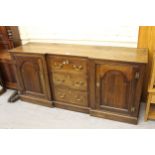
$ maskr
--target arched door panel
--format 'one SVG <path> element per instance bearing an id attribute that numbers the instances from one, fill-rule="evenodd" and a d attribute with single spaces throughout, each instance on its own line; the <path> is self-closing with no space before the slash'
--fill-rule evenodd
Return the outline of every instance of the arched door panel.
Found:
<path id="1" fill-rule="evenodd" d="M 48 81 L 47 76 L 45 72 L 46 70 L 45 61 L 43 57 L 44 56 L 36 55 L 31 56 L 33 55 L 20 54 L 16 54 L 14 57 L 16 60 L 16 68 L 18 80 L 20 90 L 22 95 L 26 95 L 30 96 L 37 97 L 45 99 L 45 98 L 49 98 L 49 86 L 47 85 Z"/>
<path id="2" fill-rule="evenodd" d="M 108 63 L 98 64 L 96 66 L 96 109 L 112 111 L 124 113 L 131 113 L 133 107 L 134 101 L 135 88 L 136 84 L 135 79 L 135 73 L 134 66 L 130 65 L 127 65 L 119 63 L 110 63 L 106 62 Z"/>

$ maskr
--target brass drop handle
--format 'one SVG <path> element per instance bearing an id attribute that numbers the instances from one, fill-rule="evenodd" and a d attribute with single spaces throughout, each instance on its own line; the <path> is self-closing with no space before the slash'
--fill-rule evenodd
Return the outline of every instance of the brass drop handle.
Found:
<path id="1" fill-rule="evenodd" d="M 78 94 L 76 97 L 77 102 L 78 101 L 81 101 L 82 100 L 79 96 Z"/>
<path id="2" fill-rule="evenodd" d="M 83 68 L 83 66 L 82 65 L 76 66 L 78 65 L 73 65 L 73 68 L 78 71 L 82 70 Z"/>
<path id="3" fill-rule="evenodd" d="M 79 98 L 77 98 L 77 101 L 81 101 L 81 99 Z"/>
<path id="4" fill-rule="evenodd" d="M 78 81 L 74 84 L 79 86 L 80 85 L 84 85 L 84 82 L 82 81 Z"/>
<path id="5" fill-rule="evenodd" d="M 63 64 L 57 64 L 55 61 L 54 65 L 56 68 L 61 69 L 63 66 Z"/>
<path id="6" fill-rule="evenodd" d="M 64 98 L 65 96 L 65 94 L 60 95 L 60 98 Z"/>
<path id="7" fill-rule="evenodd" d="M 100 83 L 98 81 L 96 84 L 96 87 L 100 87 Z"/>
<path id="8" fill-rule="evenodd" d="M 58 79 L 57 80 L 58 82 L 63 83 L 66 81 L 63 79 L 62 80 Z"/>
<path id="9" fill-rule="evenodd" d="M 131 112 L 135 112 L 135 107 L 131 107 Z"/>
<path id="10" fill-rule="evenodd" d="M 64 64 L 69 64 L 70 63 L 69 60 L 65 60 L 61 63 L 63 64 L 66 65 Z"/>
<path id="11" fill-rule="evenodd" d="M 136 72 L 135 77 L 135 79 L 139 79 L 140 77 L 140 73 L 138 72 Z"/>

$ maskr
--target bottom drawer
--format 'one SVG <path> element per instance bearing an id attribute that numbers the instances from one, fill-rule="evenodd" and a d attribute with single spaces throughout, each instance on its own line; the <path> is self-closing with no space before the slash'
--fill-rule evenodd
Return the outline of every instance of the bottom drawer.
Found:
<path id="1" fill-rule="evenodd" d="M 71 89 L 65 88 L 65 89 L 57 87 L 55 87 L 54 90 L 54 100 L 56 101 L 60 101 L 65 102 L 71 104 L 79 105 L 80 106 L 84 106 L 88 107 L 88 94 L 86 92 L 76 91 Z"/>

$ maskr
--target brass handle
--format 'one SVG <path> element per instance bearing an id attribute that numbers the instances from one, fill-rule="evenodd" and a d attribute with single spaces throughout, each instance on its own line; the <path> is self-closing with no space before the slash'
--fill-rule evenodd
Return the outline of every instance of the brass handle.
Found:
<path id="1" fill-rule="evenodd" d="M 135 79 L 139 79 L 140 77 L 140 76 L 139 72 L 136 72 L 135 77 Z"/>
<path id="2" fill-rule="evenodd" d="M 77 98 L 77 101 L 81 101 L 81 99 L 79 98 Z"/>
<path id="3" fill-rule="evenodd" d="M 65 96 L 65 94 L 60 95 L 60 98 L 64 98 Z"/>
<path id="4" fill-rule="evenodd" d="M 81 85 L 81 86 L 85 84 L 84 83 L 83 81 L 78 81 L 74 84 L 78 86 Z"/>
<path id="5" fill-rule="evenodd" d="M 62 83 L 66 82 L 65 81 L 64 79 L 60 80 L 61 79 L 57 79 L 57 82 Z"/>
<path id="6" fill-rule="evenodd" d="M 63 66 L 63 64 L 60 64 L 54 63 L 54 65 L 56 68 L 61 69 Z"/>
<path id="7" fill-rule="evenodd" d="M 98 81 L 96 84 L 96 87 L 100 87 L 100 83 Z"/>
<path id="8" fill-rule="evenodd" d="M 82 65 L 78 66 L 77 65 L 73 65 L 73 68 L 78 71 L 82 70 L 83 68 L 83 66 Z"/>
<path id="9" fill-rule="evenodd" d="M 76 99 L 77 101 L 81 101 L 83 99 L 79 98 L 79 97 L 77 94 Z"/>
<path id="10" fill-rule="evenodd" d="M 64 64 L 69 64 L 70 63 L 69 60 L 65 60 L 61 63 Z"/>
<path id="11" fill-rule="evenodd" d="M 131 112 L 134 112 L 135 111 L 135 107 L 131 107 Z"/>

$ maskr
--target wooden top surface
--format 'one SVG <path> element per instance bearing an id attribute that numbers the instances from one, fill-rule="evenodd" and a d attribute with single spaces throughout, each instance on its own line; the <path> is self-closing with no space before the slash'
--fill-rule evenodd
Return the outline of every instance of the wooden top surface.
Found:
<path id="1" fill-rule="evenodd" d="M 115 47 L 99 46 L 95 46 L 79 45 L 63 44 L 43 43 L 29 43 L 27 44 L 10 50 L 10 52 L 23 53 L 27 53 L 46 54 L 52 54 L 63 55 L 78 56 L 91 58 L 96 59 L 112 60 L 117 61 L 133 62 L 138 63 L 147 63 L 148 61 L 148 53 L 146 49 L 129 48 L 121 47 Z"/>

